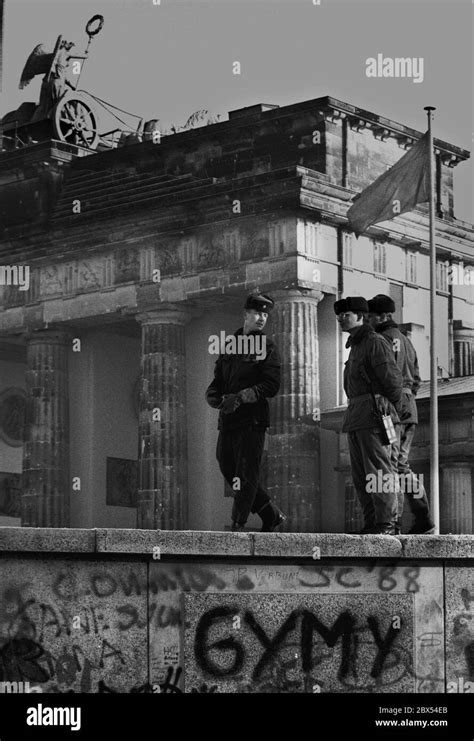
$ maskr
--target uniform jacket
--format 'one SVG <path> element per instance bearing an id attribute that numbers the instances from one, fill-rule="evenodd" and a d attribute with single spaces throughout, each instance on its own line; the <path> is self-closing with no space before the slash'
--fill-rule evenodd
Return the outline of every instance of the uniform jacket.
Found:
<path id="1" fill-rule="evenodd" d="M 279 390 L 281 374 L 280 369 L 281 362 L 277 347 L 266 335 L 266 355 L 264 359 L 259 359 L 253 355 L 221 354 L 215 363 L 214 378 L 208 387 L 206 393 L 206 399 L 209 405 L 214 408 L 219 407 L 224 394 L 236 393 L 246 388 L 252 388 L 257 396 L 257 401 L 253 403 L 242 403 L 233 413 L 225 414 L 221 411 L 219 415 L 218 426 L 219 430 L 235 429 L 251 425 L 269 427 L 269 407 L 267 398 L 275 396 Z M 243 334 L 243 329 L 241 328 L 233 334 L 237 336 Z"/>
<path id="2" fill-rule="evenodd" d="M 403 381 L 403 391 L 401 399 L 397 407 L 397 410 L 402 424 L 418 423 L 417 408 L 415 398 L 417 392 L 420 385 L 420 379 L 417 355 L 415 349 L 410 341 L 399 329 L 397 324 L 394 321 L 390 320 L 377 326 L 376 331 L 381 334 L 391 343 L 397 365 L 402 373 Z M 412 391 L 405 391 L 409 389 Z"/>
<path id="3" fill-rule="evenodd" d="M 349 336 L 346 346 L 351 348 L 349 357 L 345 364 L 344 373 L 344 390 L 349 400 L 349 404 L 344 417 L 342 431 L 347 432 L 359 429 L 373 428 L 377 427 L 378 423 L 374 414 L 374 405 L 371 397 L 352 401 L 354 397 L 370 394 L 371 390 L 376 394 L 380 395 L 376 402 L 379 410 L 385 414 L 391 414 L 394 423 L 400 422 L 395 406 L 399 402 L 402 392 L 402 375 L 396 363 L 391 347 L 381 334 L 376 333 L 368 324 L 363 324 L 354 334 Z M 361 371 L 364 367 L 371 384 L 364 378 Z"/>

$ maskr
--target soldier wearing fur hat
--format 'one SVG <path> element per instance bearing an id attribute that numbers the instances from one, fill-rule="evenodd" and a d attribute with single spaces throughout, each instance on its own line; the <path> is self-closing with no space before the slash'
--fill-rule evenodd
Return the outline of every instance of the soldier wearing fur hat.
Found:
<path id="1" fill-rule="evenodd" d="M 375 331 L 387 339 L 391 344 L 396 362 L 403 376 L 403 384 L 402 395 L 397 408 L 400 418 L 400 425 L 396 428 L 400 438 L 392 447 L 392 462 L 400 477 L 400 489 L 398 509 L 398 521 L 401 522 L 405 496 L 414 519 L 409 534 L 426 534 L 434 531 L 434 524 L 431 518 L 426 492 L 421 482 L 412 471 L 409 464 L 409 455 L 418 420 L 415 397 L 420 384 L 418 360 L 415 349 L 410 341 L 400 330 L 392 317 L 396 307 L 392 297 L 381 294 L 368 301 L 369 314 L 367 319 Z"/>
<path id="2" fill-rule="evenodd" d="M 261 294 L 247 296 L 244 308 L 244 325 L 233 335 L 238 339 L 245 335 L 253 335 L 265 340 L 265 352 L 260 356 L 242 351 L 242 344 L 237 351 L 220 355 L 215 365 L 214 378 L 206 392 L 206 400 L 210 406 L 219 410 L 218 428 L 219 432 L 216 455 L 223 477 L 234 490 L 234 500 L 232 512 L 232 531 L 242 531 L 250 513 L 258 513 L 262 520 L 262 531 L 272 532 L 284 522 L 285 517 L 272 502 L 260 483 L 260 472 L 266 429 L 269 425 L 269 407 L 267 399 L 276 395 L 280 386 L 280 357 L 277 347 L 263 332 L 274 302 L 270 296 Z M 233 486 L 237 480 L 238 487 Z"/>
<path id="3" fill-rule="evenodd" d="M 366 323 L 368 308 L 367 301 L 361 297 L 349 297 L 335 302 L 334 308 L 341 330 L 350 333 L 346 345 L 351 350 L 344 371 L 344 389 L 348 399 L 348 406 L 344 418 L 342 431 L 347 432 L 353 481 L 364 516 L 364 527 L 361 533 L 396 534 L 397 517 L 398 481 L 392 464 L 390 445 L 385 444 L 376 411 L 390 415 L 395 424 L 399 421 L 395 406 L 400 400 L 402 389 L 402 375 L 396 364 L 389 343 Z"/>

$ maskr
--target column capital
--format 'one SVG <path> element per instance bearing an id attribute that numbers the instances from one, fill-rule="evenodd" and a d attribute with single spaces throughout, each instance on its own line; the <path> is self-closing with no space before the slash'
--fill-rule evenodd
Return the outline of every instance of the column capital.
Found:
<path id="1" fill-rule="evenodd" d="M 165 303 L 152 310 L 137 314 L 135 316 L 136 321 L 142 325 L 157 324 L 171 324 L 184 326 L 191 320 L 193 315 L 190 307 L 184 306 L 177 304 Z"/>
<path id="2" fill-rule="evenodd" d="M 323 292 L 321 291 L 310 289 L 296 289 L 293 288 L 289 289 L 279 289 L 270 292 L 271 297 L 275 299 L 275 309 L 279 303 L 290 302 L 319 303 L 324 296 Z"/>
<path id="3" fill-rule="evenodd" d="M 68 345 L 76 335 L 70 330 L 46 329 L 36 330 L 37 331 L 29 330 L 23 334 L 24 341 L 29 345 L 44 343 L 60 345 Z"/>

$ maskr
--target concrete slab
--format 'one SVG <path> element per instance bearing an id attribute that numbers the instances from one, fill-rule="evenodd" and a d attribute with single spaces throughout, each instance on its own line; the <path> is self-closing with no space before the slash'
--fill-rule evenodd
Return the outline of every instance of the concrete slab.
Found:
<path id="1" fill-rule="evenodd" d="M 413 594 L 320 595 L 307 595 L 282 593 L 221 595 L 188 593 L 184 596 L 185 616 L 185 692 L 247 692 L 251 693 L 340 692 L 356 691 L 409 693 L 415 690 L 413 666 L 414 643 L 413 628 Z"/>
<path id="2" fill-rule="evenodd" d="M 305 533 L 256 533 L 254 537 L 255 543 L 255 556 L 289 557 L 324 558 L 345 557 L 368 558 L 396 558 L 402 555 L 401 545 L 397 538 L 390 536 L 367 536 L 321 533 L 317 534 Z"/>
<path id="3" fill-rule="evenodd" d="M 253 551 L 253 534 L 245 532 L 241 533 L 198 531 L 133 530 L 125 529 L 98 529 L 97 534 L 97 552 L 134 553 L 142 554 L 154 561 L 170 555 L 250 556 Z"/>
<path id="4" fill-rule="evenodd" d="M 177 564 L 152 562 L 149 568 L 150 653 L 151 683 L 170 687 L 169 691 L 184 690 L 184 672 L 194 653 L 185 644 L 183 632 L 186 620 L 183 601 L 189 594 L 212 595 L 225 606 L 232 599 L 240 600 L 244 595 L 254 595 L 257 601 L 269 595 L 286 593 L 291 603 L 305 596 L 345 597 L 348 604 L 360 605 L 369 595 L 375 596 L 382 612 L 391 604 L 390 599 L 395 595 L 412 597 L 411 619 L 414 644 L 412 655 L 402 652 L 396 659 L 392 656 L 388 659 L 390 666 L 399 666 L 401 674 L 410 675 L 416 692 L 444 691 L 444 644 L 443 575 L 442 566 L 422 566 L 416 563 L 399 560 L 375 562 L 371 560 L 353 562 L 342 558 L 296 565 L 253 561 L 203 562 L 188 561 Z M 363 691 L 380 691 L 375 683 L 364 685 Z M 357 685 L 333 691 L 362 691 Z M 204 680 L 193 688 L 215 685 Z M 408 669 L 407 661 L 412 661 L 412 669 Z"/>
<path id="5" fill-rule="evenodd" d="M 474 558 L 474 535 L 404 535 L 398 536 L 403 550 L 403 556 L 410 559 L 423 559 L 432 558 L 439 559 Z"/>
<path id="6" fill-rule="evenodd" d="M 0 551 L 37 552 L 75 552 L 82 553 L 95 551 L 96 543 L 96 531 L 92 529 L 54 528 L 12 527 L 0 527 Z"/>

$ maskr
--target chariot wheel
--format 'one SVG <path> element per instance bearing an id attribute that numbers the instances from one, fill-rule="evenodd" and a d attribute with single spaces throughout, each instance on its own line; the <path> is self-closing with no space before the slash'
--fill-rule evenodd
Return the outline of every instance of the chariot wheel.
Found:
<path id="1" fill-rule="evenodd" d="M 97 114 L 93 109 L 88 99 L 77 93 L 72 92 L 59 101 L 54 112 L 54 124 L 55 134 L 58 139 L 67 143 L 91 149 L 95 149 L 99 141 L 98 126 L 98 118 Z"/>

